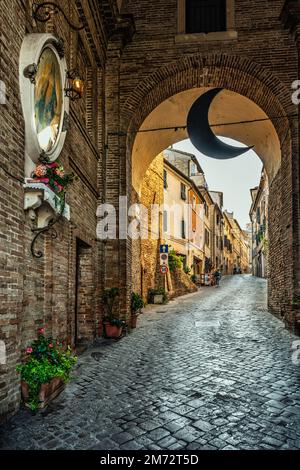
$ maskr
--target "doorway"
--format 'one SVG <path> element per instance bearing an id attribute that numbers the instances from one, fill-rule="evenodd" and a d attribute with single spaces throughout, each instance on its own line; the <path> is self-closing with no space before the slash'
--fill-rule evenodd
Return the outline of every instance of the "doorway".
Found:
<path id="1" fill-rule="evenodd" d="M 74 330 L 74 343 L 76 347 L 85 345 L 94 338 L 95 325 L 93 291 L 94 293 L 92 247 L 81 240 L 77 238 L 76 241 L 76 269 L 75 292 L 75 307 Z"/>

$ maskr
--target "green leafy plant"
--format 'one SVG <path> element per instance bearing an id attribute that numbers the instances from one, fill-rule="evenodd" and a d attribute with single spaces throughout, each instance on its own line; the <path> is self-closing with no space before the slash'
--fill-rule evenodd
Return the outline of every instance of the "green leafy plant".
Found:
<path id="1" fill-rule="evenodd" d="M 300 308 L 300 294 L 296 294 L 293 299 L 292 304 L 295 307 Z"/>
<path id="2" fill-rule="evenodd" d="M 113 315 L 113 310 L 116 299 L 119 295 L 119 289 L 117 288 L 111 288 L 109 289 L 105 289 L 102 295 L 102 299 L 106 310 L 107 317 L 112 317 Z"/>
<path id="3" fill-rule="evenodd" d="M 17 370 L 21 375 L 21 380 L 27 383 L 29 392 L 28 406 L 33 411 L 37 410 L 39 403 L 39 393 L 41 385 L 48 383 L 54 378 L 59 378 L 66 383 L 70 378 L 70 371 L 78 359 L 73 355 L 69 346 L 64 350 L 63 343 L 50 337 L 46 338 L 44 334 L 44 328 L 41 328 L 38 333 L 38 337 L 26 350 L 27 357 L 24 363 L 17 365 Z"/>
<path id="4" fill-rule="evenodd" d="M 192 276 L 191 274 L 191 278 L 192 282 L 196 283 L 197 279 L 197 277 L 194 273 Z"/>
<path id="5" fill-rule="evenodd" d="M 171 272 L 175 272 L 178 269 L 182 269 L 183 262 L 181 256 L 177 255 L 174 249 L 170 249 L 168 258 L 169 268 Z"/>
<path id="6" fill-rule="evenodd" d="M 118 318 L 113 315 L 114 306 L 116 301 L 116 299 L 119 295 L 119 289 L 114 287 L 115 288 L 105 289 L 102 295 L 102 299 L 105 307 L 106 309 L 106 313 L 104 317 L 103 322 L 108 322 L 110 325 L 119 327 L 123 327 L 127 324 L 122 320 Z"/>
<path id="7" fill-rule="evenodd" d="M 185 266 L 184 268 L 184 272 L 189 275 L 191 272 L 191 268 L 189 266 Z"/>
<path id="8" fill-rule="evenodd" d="M 138 293 L 132 292 L 131 299 L 131 312 L 134 313 L 138 312 L 139 310 L 145 306 L 145 304 L 142 298 Z"/>
<path id="9" fill-rule="evenodd" d="M 157 295 L 162 295 L 163 297 L 163 303 L 167 303 L 169 298 L 168 294 L 165 290 L 164 288 L 157 288 L 155 289 L 149 289 L 148 293 L 148 297 L 149 303 L 153 303 L 154 301 L 154 296 Z"/>

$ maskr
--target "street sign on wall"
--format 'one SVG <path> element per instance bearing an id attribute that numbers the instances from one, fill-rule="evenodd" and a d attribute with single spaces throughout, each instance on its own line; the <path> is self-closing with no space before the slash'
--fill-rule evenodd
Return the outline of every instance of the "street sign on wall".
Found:
<path id="1" fill-rule="evenodd" d="M 161 244 L 160 247 L 160 253 L 168 253 L 168 248 L 169 248 L 167 244 Z"/>
<path id="2" fill-rule="evenodd" d="M 168 253 L 160 253 L 160 266 L 168 266 Z"/>
<path id="3" fill-rule="evenodd" d="M 163 274 L 167 274 L 168 272 L 168 266 L 161 266 L 160 269 L 160 273 Z"/>

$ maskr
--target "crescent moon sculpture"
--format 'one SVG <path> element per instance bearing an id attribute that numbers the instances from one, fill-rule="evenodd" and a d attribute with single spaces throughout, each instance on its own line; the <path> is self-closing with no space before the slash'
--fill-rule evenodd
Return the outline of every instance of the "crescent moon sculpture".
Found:
<path id="1" fill-rule="evenodd" d="M 224 88 L 216 88 L 211 90 L 210 90 L 202 95 L 194 102 L 189 111 L 187 118 L 187 129 L 188 135 L 192 143 L 200 152 L 209 157 L 217 159 L 231 159 L 243 154 L 254 147 L 243 147 L 241 148 L 232 146 L 225 143 L 218 139 L 211 129 L 208 118 L 210 105 L 215 97 Z"/>

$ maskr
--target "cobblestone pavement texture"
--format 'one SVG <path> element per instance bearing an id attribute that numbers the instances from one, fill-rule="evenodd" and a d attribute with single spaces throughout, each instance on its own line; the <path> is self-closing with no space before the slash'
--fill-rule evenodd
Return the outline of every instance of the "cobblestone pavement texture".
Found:
<path id="1" fill-rule="evenodd" d="M 141 316 L 136 330 L 119 341 L 100 340 L 80 357 L 74 380 L 44 413 L 33 416 L 26 410 L 22 410 L 1 428 L 0 449 L 96 449 L 103 450 L 124 449 L 128 450 L 141 449 L 300 449 L 300 411 L 299 366 L 292 361 L 292 343 L 298 339 L 284 328 L 283 324 L 266 311 L 266 281 L 248 276 L 232 276 L 224 279 L 220 288 L 201 288 L 199 292 L 178 299 L 165 306 L 149 306 Z"/>

